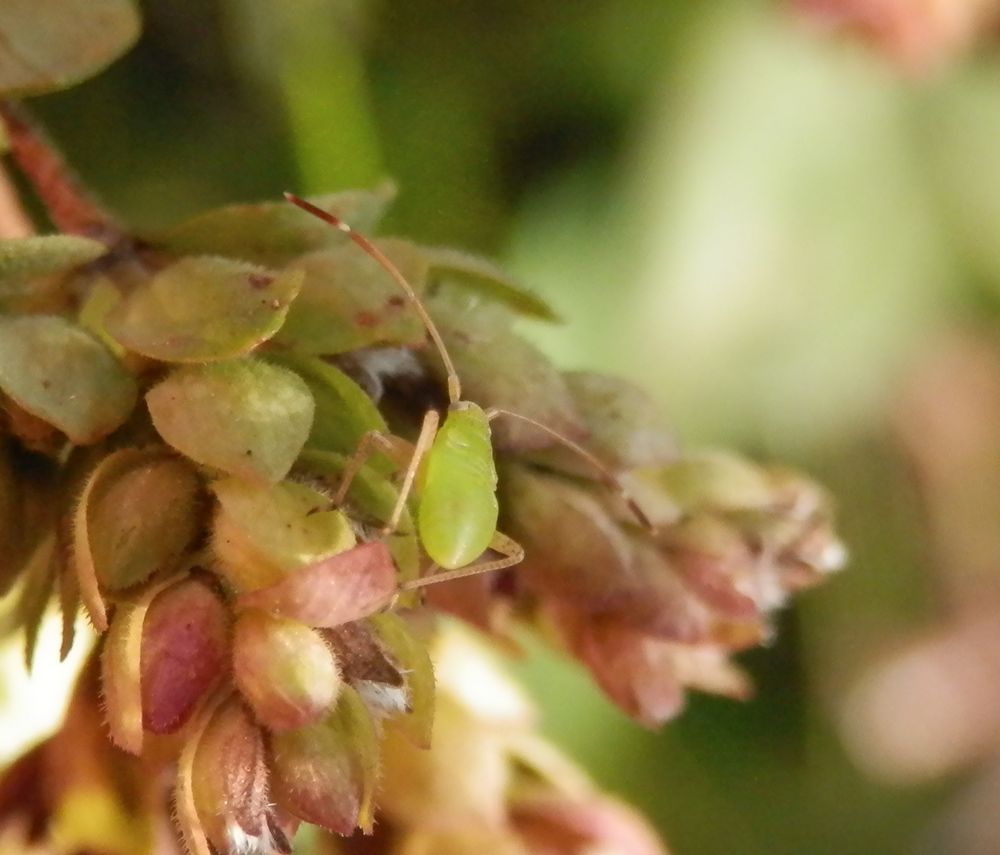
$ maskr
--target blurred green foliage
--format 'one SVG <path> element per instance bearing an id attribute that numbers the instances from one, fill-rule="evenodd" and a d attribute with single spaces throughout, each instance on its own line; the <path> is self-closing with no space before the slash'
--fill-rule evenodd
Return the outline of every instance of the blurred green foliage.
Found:
<path id="1" fill-rule="evenodd" d="M 87 180 L 121 215 L 148 229 L 222 202 L 277 197 L 282 189 L 321 193 L 393 177 L 401 191 L 388 230 L 496 255 L 567 318 L 565 327 L 533 327 L 530 334 L 566 366 L 619 371 L 653 388 L 687 445 L 722 442 L 805 466 L 830 485 L 841 505 L 843 534 L 854 555 L 848 572 L 807 596 L 784 620 L 777 645 L 745 658 L 760 687 L 757 699 L 744 706 L 702 698 L 662 734 L 642 734 L 602 700 L 581 674 L 536 648 L 520 668 L 546 710 L 546 729 L 588 763 L 602 781 L 648 810 L 678 853 L 904 853 L 918 850 L 932 812 L 947 801 L 949 786 L 895 791 L 863 779 L 842 752 L 833 724 L 842 695 L 880 645 L 935 611 L 917 498 L 887 427 L 896 382 L 934 331 L 958 320 L 991 321 L 1000 298 L 1000 83 L 996 58 L 984 55 L 923 80 L 908 80 L 866 50 L 808 31 L 783 4 L 649 0 L 404 0 L 221 0 L 200 3 L 148 1 L 140 46 L 108 72 L 77 89 L 35 100 L 34 106 Z"/>

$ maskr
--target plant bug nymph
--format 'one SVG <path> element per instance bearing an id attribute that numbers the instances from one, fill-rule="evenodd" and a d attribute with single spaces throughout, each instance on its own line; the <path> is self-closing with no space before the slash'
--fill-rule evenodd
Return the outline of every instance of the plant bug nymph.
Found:
<path id="1" fill-rule="evenodd" d="M 484 409 L 475 403 L 462 400 L 460 379 L 438 329 L 413 288 L 392 261 L 367 238 L 334 215 L 290 193 L 283 194 L 288 201 L 346 234 L 349 238 L 380 265 L 400 287 L 423 322 L 441 358 L 447 374 L 449 405 L 443 424 L 436 409 L 426 412 L 416 443 L 411 444 L 400 438 L 372 431 L 365 434 L 344 471 L 334 502 L 342 503 L 355 476 L 371 452 L 382 451 L 405 471 L 396 504 L 383 532 L 387 534 L 395 530 L 422 463 L 423 466 L 416 526 L 421 544 L 434 563 L 445 570 L 401 585 L 403 591 L 512 566 L 524 559 L 524 550 L 516 541 L 498 531 L 497 474 L 493 456 L 490 423 L 501 416 L 522 421 L 542 431 L 586 460 L 607 487 L 621 496 L 642 526 L 652 531 L 652 524 L 608 467 L 580 445 L 532 418 L 501 408 Z M 473 564 L 488 548 L 503 557 Z"/>

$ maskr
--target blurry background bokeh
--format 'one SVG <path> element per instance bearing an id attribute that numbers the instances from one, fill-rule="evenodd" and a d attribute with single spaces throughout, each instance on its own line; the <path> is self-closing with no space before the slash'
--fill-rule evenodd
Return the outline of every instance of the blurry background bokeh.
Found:
<path id="1" fill-rule="evenodd" d="M 730 445 L 757 457 L 792 462 L 830 485 L 853 557 L 847 571 L 801 599 L 781 620 L 778 642 L 743 659 L 759 688 L 749 704 L 695 697 L 683 717 L 659 733 L 644 733 L 605 702 L 580 672 L 537 647 L 517 666 L 545 710 L 544 729 L 586 763 L 603 784 L 644 808 L 679 855 L 990 852 L 988 818 L 1000 814 L 1000 783 L 974 774 L 1000 740 L 999 664 L 969 662 L 988 649 L 1000 660 L 1000 612 L 988 613 L 1000 540 L 1000 317 L 1000 55 L 986 44 L 958 56 L 954 34 L 929 30 L 915 50 L 892 42 L 892 20 L 865 41 L 824 27 L 832 9 L 866 3 L 674 0 L 147 0 L 145 36 L 137 49 L 100 78 L 32 105 L 87 180 L 113 209 L 140 226 L 154 228 L 213 204 L 367 185 L 392 176 L 400 193 L 385 230 L 493 255 L 562 313 L 564 325 L 531 327 L 528 333 L 565 367 L 595 368 L 632 378 L 653 391 L 686 447 Z M 872 666 L 922 632 L 942 665 L 937 672 L 923 659 L 881 681 Z M 867 4 L 914 9 L 964 6 L 955 1 Z"/>

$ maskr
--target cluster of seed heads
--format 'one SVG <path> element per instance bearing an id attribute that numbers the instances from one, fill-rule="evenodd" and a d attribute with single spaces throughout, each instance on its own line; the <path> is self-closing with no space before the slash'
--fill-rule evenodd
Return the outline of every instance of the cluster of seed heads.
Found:
<path id="1" fill-rule="evenodd" d="M 624 381 L 588 373 L 562 373 L 514 330 L 519 317 L 553 321 L 553 310 L 482 259 L 397 239 L 371 240 L 345 223 L 371 230 L 390 195 L 383 189 L 218 209 L 141 239 L 110 226 L 94 236 L 61 234 L 0 242 L 0 562 L 8 626 L 25 628 L 29 662 L 45 605 L 55 596 L 62 610 L 66 654 L 80 606 L 100 636 L 99 659 L 82 684 L 100 695 L 110 740 L 151 768 L 176 768 L 173 804 L 180 834 L 189 852 L 287 851 L 300 821 L 343 835 L 372 831 L 376 810 L 399 820 L 392 755 L 431 747 L 436 710 L 442 716 L 430 654 L 442 613 L 450 613 L 499 638 L 518 624 L 535 626 L 585 665 L 610 698 L 638 721 L 654 727 L 678 713 L 686 685 L 742 697 L 749 687 L 727 655 L 769 637 L 769 615 L 792 592 L 817 581 L 843 561 L 823 491 L 794 472 L 760 467 L 729 455 L 681 455 L 644 393 Z M 534 797 L 508 813 L 547 823 L 566 812 Z M 508 745 L 503 763 L 527 768 Z"/>

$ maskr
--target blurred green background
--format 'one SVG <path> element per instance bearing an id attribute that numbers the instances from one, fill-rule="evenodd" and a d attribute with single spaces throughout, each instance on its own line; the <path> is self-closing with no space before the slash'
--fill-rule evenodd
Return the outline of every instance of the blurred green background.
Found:
<path id="1" fill-rule="evenodd" d="M 927 342 L 954 323 L 990 323 L 1000 298 L 1000 62 L 986 51 L 923 78 L 907 77 L 865 47 L 812 30 L 783 3 L 657 0 L 150 0 L 144 4 L 146 32 L 138 48 L 103 75 L 71 91 L 34 100 L 34 106 L 82 174 L 110 206 L 139 226 L 156 227 L 213 204 L 367 185 L 391 175 L 401 192 L 385 230 L 494 255 L 563 314 L 566 324 L 525 330 L 565 367 L 592 367 L 630 377 L 654 391 L 685 447 L 727 444 L 751 455 L 799 464 L 829 485 L 839 503 L 842 531 L 853 555 L 848 571 L 803 597 L 781 620 L 777 644 L 744 658 L 760 689 L 747 705 L 698 697 L 681 719 L 658 734 L 644 733 L 612 709 L 578 671 L 539 650 L 518 667 L 544 708 L 546 731 L 586 762 L 601 782 L 644 808 L 679 855 L 934 852 L 930 828 L 962 780 L 896 789 L 867 780 L 848 760 L 835 729 L 843 696 L 879 648 L 938 612 L 916 487 L 889 428 L 898 383 Z"/>

